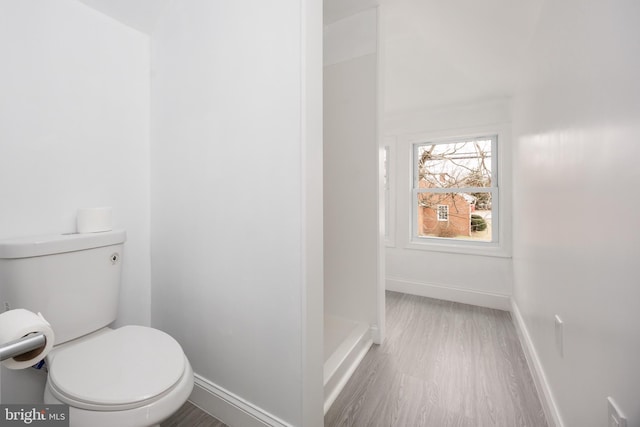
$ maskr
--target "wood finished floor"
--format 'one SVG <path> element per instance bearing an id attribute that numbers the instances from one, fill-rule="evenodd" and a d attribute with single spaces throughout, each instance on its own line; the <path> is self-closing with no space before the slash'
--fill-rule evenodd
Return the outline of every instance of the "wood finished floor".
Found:
<path id="1" fill-rule="evenodd" d="M 189 402 L 186 402 L 179 410 L 168 419 L 161 423 L 161 427 L 226 427 L 228 426 Z"/>
<path id="2" fill-rule="evenodd" d="M 325 417 L 325 427 L 546 427 L 547 423 L 509 313 L 501 311 L 392 292 L 387 292 L 387 336 L 384 345 L 372 347 Z M 224 424 L 188 402 L 161 427 L 226 427 Z"/>
<path id="3" fill-rule="evenodd" d="M 406 427 L 428 426 L 437 427 L 546 427 L 547 423 L 514 327 L 508 312 L 392 292 L 387 292 L 387 336 L 384 344 L 372 347 L 325 417 L 325 427 L 367 426 Z"/>

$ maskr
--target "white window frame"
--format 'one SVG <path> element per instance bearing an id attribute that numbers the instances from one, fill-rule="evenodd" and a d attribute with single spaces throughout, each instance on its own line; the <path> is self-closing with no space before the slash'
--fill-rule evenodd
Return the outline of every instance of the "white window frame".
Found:
<path id="1" fill-rule="evenodd" d="M 384 150 L 386 154 L 386 171 L 387 175 L 386 180 L 383 184 L 384 190 L 383 196 L 385 205 L 384 238 L 386 247 L 396 247 L 396 170 L 396 139 L 393 137 L 385 137 L 382 141 Z"/>
<path id="2" fill-rule="evenodd" d="M 403 246 L 408 249 L 413 249 L 442 252 L 511 258 L 511 216 L 510 207 L 511 203 L 510 184 L 510 152 L 509 148 L 510 126 L 505 124 L 496 126 L 462 130 L 452 130 L 439 133 L 421 134 L 406 136 L 400 142 L 402 147 L 402 155 L 407 166 L 409 190 L 402 198 L 406 204 L 403 210 L 407 214 L 406 225 L 402 227 L 408 234 Z M 497 205 L 492 199 L 492 227 L 495 233 L 492 242 L 486 242 L 440 238 L 422 237 L 417 235 L 417 194 L 415 190 L 414 161 L 416 144 L 437 143 L 449 143 L 477 138 L 483 136 L 496 136 L 496 144 L 492 149 L 493 162 L 492 167 L 492 173 L 494 177 Z M 457 191 L 464 192 L 469 189 L 461 188 Z M 398 203 L 403 202 L 398 198 Z M 451 190 L 442 189 L 446 192 Z"/>

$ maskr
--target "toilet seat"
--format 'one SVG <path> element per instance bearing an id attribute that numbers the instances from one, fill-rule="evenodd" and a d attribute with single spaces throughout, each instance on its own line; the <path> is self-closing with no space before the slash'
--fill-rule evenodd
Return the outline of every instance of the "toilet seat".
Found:
<path id="1" fill-rule="evenodd" d="M 181 347 L 171 336 L 159 330 L 138 326 L 125 326 L 118 329 L 108 331 L 77 343 L 71 343 L 55 350 L 49 366 L 49 388 L 53 396 L 62 402 L 74 407 L 96 411 L 119 411 L 141 407 L 160 398 L 170 392 L 180 381 L 185 373 L 186 359 Z"/>

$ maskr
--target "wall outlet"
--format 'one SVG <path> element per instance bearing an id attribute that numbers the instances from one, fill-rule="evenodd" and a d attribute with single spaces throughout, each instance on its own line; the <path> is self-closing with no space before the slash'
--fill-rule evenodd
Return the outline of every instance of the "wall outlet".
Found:
<path id="1" fill-rule="evenodd" d="M 611 397 L 607 397 L 608 405 L 608 427 L 627 427 L 627 419 Z"/>
<path id="2" fill-rule="evenodd" d="M 557 315 L 556 314 L 554 318 L 555 320 L 555 338 L 556 348 L 561 358 L 562 356 L 563 358 L 563 322 L 561 318 Z"/>

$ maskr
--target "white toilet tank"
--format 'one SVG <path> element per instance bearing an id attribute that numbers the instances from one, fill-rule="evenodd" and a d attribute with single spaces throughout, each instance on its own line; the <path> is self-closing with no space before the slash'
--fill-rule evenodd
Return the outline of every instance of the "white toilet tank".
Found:
<path id="1" fill-rule="evenodd" d="M 99 233 L 52 235 L 0 240 L 0 311 L 22 308 L 41 313 L 51 324 L 54 331 L 57 345 L 95 331 L 113 322 L 116 318 L 123 251 L 123 245 L 126 239 L 126 231 L 111 231 Z"/>

